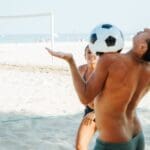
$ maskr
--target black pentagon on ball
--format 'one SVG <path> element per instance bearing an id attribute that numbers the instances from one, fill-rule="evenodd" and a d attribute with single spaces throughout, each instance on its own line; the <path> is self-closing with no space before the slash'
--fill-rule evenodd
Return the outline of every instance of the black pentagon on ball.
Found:
<path id="1" fill-rule="evenodd" d="M 112 28 L 112 25 L 110 24 L 104 24 L 103 23 L 102 28 L 108 29 Z"/>
<path id="2" fill-rule="evenodd" d="M 114 46 L 116 42 L 116 38 L 112 37 L 114 36 L 110 36 L 106 38 L 105 41 L 107 46 L 109 47 L 110 46 Z"/>
<path id="3" fill-rule="evenodd" d="M 96 33 L 92 33 L 94 34 L 91 34 L 90 39 L 90 41 L 93 45 L 97 39 L 97 37 Z"/>

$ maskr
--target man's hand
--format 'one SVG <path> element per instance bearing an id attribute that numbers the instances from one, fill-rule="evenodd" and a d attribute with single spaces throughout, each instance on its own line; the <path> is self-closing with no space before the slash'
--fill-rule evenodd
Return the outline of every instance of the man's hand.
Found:
<path id="1" fill-rule="evenodd" d="M 70 62 L 73 58 L 72 54 L 70 53 L 57 52 L 50 49 L 46 47 L 45 49 L 47 50 L 49 54 L 58 58 L 60 58 L 66 60 L 68 62 Z"/>

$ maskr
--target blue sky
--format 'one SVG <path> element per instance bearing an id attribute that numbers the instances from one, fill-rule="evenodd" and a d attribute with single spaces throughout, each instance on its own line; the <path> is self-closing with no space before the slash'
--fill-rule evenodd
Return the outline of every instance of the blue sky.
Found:
<path id="1" fill-rule="evenodd" d="M 150 1 L 148 0 L 89 0 L 0 0 L 0 16 L 8 15 L 12 15 L 31 14 L 41 13 L 53 11 L 54 15 L 55 25 L 55 33 L 89 33 L 93 27 L 99 23 L 104 22 L 108 22 L 116 25 L 124 31 L 122 32 L 133 32 L 133 33 L 146 27 L 150 27 Z M 22 19 L 4 20 L 0 19 L 0 34 L 8 33 L 9 34 L 14 33 L 18 34 L 19 33 L 50 33 L 50 20 L 47 16 L 42 18 Z"/>

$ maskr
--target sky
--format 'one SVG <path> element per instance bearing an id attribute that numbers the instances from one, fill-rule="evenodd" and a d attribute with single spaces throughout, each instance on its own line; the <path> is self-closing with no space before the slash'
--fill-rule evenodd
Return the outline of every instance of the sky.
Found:
<path id="1" fill-rule="evenodd" d="M 150 12 L 149 14 L 150 6 L 150 0 L 0 0 L 0 16 L 4 16 L 36 14 L 41 13 L 53 12 L 54 18 L 54 33 L 89 33 L 93 28 L 95 26 L 100 23 L 109 23 L 113 24 L 117 26 L 124 32 L 133 33 L 143 29 L 145 27 L 150 27 Z M 0 18 L 0 34 L 14 34 L 43 33 L 47 33 L 51 32 L 51 28 L 50 17 L 38 17 L 36 18 L 9 19 L 4 19 Z"/>

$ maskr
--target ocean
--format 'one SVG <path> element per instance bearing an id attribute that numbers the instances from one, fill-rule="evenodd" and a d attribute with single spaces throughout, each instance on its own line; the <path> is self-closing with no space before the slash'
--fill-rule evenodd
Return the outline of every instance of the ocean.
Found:
<path id="1" fill-rule="evenodd" d="M 49 34 L 19 34 L 15 35 L 11 34 L 7 34 L 5 35 L 0 35 L 0 43 L 27 43 L 46 42 L 51 41 L 51 35 Z M 70 41 L 68 42 L 84 41 L 88 41 L 89 37 L 89 34 L 84 33 L 80 34 L 66 33 L 62 33 L 58 34 L 55 34 L 54 39 L 55 42 L 65 42 Z M 123 37 L 125 37 L 125 41 L 127 41 L 131 40 L 133 34 L 129 33 L 128 33 Z"/>

